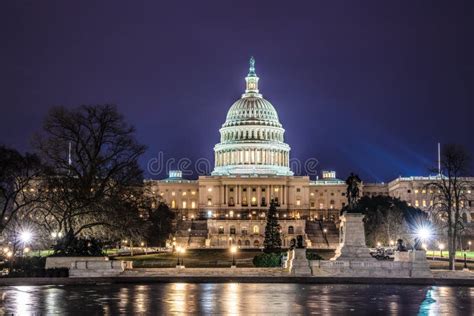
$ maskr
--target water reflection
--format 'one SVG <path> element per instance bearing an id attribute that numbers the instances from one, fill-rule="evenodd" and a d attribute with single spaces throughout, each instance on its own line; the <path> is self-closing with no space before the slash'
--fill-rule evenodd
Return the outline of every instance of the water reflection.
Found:
<path id="1" fill-rule="evenodd" d="M 31 314 L 104 314 L 108 315 L 125 314 L 164 314 L 168 315 L 189 314 L 215 314 L 236 315 L 259 314 L 321 314 L 325 315 L 356 314 L 423 315 L 454 314 L 472 315 L 474 311 L 474 288 L 457 287 L 405 286 L 377 285 L 320 285 L 298 284 L 256 284 L 234 283 L 212 284 L 172 283 L 170 284 L 157 284 L 137 285 L 115 284 L 88 286 L 28 286 L 0 287 L 0 314 L 26 315 Z"/>

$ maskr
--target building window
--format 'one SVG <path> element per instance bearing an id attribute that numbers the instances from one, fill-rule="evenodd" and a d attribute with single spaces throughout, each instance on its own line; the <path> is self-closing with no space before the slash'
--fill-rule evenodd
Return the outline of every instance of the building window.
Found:
<path id="1" fill-rule="evenodd" d="M 296 205 L 299 206 L 300 206 L 301 202 L 301 200 L 299 199 L 296 200 Z"/>
<path id="2" fill-rule="evenodd" d="M 245 236 L 246 235 L 248 234 L 248 231 L 246 227 L 243 227 L 241 231 L 241 234 Z"/>
<path id="3" fill-rule="evenodd" d="M 176 208 L 176 204 L 175 200 L 172 200 L 171 204 L 171 208 Z"/>
<path id="4" fill-rule="evenodd" d="M 184 201 L 182 203 L 182 208 L 185 209 L 186 209 L 187 205 L 187 203 L 188 202 Z"/>
<path id="5" fill-rule="evenodd" d="M 224 227 L 223 226 L 219 226 L 218 230 L 218 234 L 224 234 Z"/>
<path id="6" fill-rule="evenodd" d="M 319 207 L 320 209 L 324 209 L 324 203 L 319 203 Z"/>
<path id="7" fill-rule="evenodd" d="M 417 189 L 415 189 L 415 194 L 418 194 L 419 190 Z"/>
<path id="8" fill-rule="evenodd" d="M 419 205 L 419 201 L 417 200 L 415 200 L 415 206 L 418 207 Z"/>
<path id="9" fill-rule="evenodd" d="M 212 206 L 212 198 L 208 198 L 207 204 L 208 206 Z"/>
<path id="10" fill-rule="evenodd" d="M 234 226 L 231 226 L 230 229 L 230 234 L 236 235 L 234 234 L 236 234 L 236 230 Z"/>
<path id="11" fill-rule="evenodd" d="M 301 191 L 299 187 L 298 189 L 297 187 L 296 192 L 300 192 Z"/>
<path id="12" fill-rule="evenodd" d="M 256 224 L 253 228 L 253 233 L 255 234 L 259 234 L 259 226 L 257 225 Z"/>
<path id="13" fill-rule="evenodd" d="M 425 207 L 427 206 L 426 200 L 422 200 L 422 206 Z"/>
<path id="14" fill-rule="evenodd" d="M 294 227 L 293 226 L 289 226 L 288 229 L 288 234 L 294 234 Z"/>
<path id="15" fill-rule="evenodd" d="M 407 193 L 411 193 L 411 190 L 409 189 L 408 188 Z"/>
<path id="16" fill-rule="evenodd" d="M 212 187 L 209 187 L 208 190 L 208 192 L 212 192 Z"/>
<path id="17" fill-rule="evenodd" d="M 192 209 L 196 208 L 196 204 L 195 201 L 192 201 L 191 204 L 191 208 L 194 208 Z"/>
<path id="18" fill-rule="evenodd" d="M 229 190 L 230 192 L 234 192 L 234 188 L 231 187 Z"/>

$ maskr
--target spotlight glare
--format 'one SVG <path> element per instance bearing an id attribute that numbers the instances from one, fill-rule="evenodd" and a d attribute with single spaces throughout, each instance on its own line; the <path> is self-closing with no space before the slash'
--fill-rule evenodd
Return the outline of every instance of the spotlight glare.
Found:
<path id="1" fill-rule="evenodd" d="M 32 239 L 32 233 L 30 231 L 24 230 L 26 231 L 21 232 L 19 237 L 20 237 L 21 242 L 25 243 L 23 244 L 29 243 Z"/>
<path id="2" fill-rule="evenodd" d="M 417 229 L 416 234 L 420 241 L 427 241 L 431 239 L 432 234 L 431 230 L 427 227 L 421 227 Z"/>

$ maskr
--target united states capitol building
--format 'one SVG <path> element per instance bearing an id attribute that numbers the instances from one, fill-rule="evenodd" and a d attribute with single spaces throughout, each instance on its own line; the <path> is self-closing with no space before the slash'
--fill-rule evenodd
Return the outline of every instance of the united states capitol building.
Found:
<path id="1" fill-rule="evenodd" d="M 290 146 L 285 141 L 285 130 L 280 122 L 276 109 L 259 91 L 259 79 L 255 70 L 255 62 L 252 57 L 248 74 L 245 78 L 245 90 L 241 97 L 230 107 L 225 121 L 220 130 L 220 142 L 214 146 L 215 166 L 210 176 L 201 176 L 196 180 L 184 180 L 180 171 L 170 171 L 167 179 L 146 181 L 154 195 L 161 197 L 177 214 L 176 243 L 191 247 L 212 247 L 221 248 L 236 244 L 243 248 L 259 247 L 263 245 L 266 216 L 270 200 L 274 200 L 278 209 L 279 222 L 281 226 L 283 246 L 287 247 L 299 237 L 303 239 L 308 247 L 323 248 L 335 248 L 338 243 L 338 220 L 340 211 L 347 203 L 345 182 L 337 178 L 335 171 L 323 171 L 320 178 L 312 181 L 309 176 L 295 176 L 290 169 Z M 423 189 L 431 177 L 401 177 L 387 183 L 363 183 L 361 188 L 362 194 L 367 196 L 386 195 L 399 198 L 412 205 L 428 211 L 432 203 L 429 192 Z M 463 215 L 463 219 L 467 222 L 474 220 L 474 211 L 470 200 Z"/>

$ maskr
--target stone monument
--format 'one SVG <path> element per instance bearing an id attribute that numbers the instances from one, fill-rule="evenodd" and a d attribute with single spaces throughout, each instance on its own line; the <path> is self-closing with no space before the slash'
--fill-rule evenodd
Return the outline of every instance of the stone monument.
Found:
<path id="1" fill-rule="evenodd" d="M 376 259 L 371 256 L 368 248 L 366 245 L 364 225 L 363 221 L 364 215 L 360 213 L 350 213 L 346 212 L 339 218 L 341 219 L 340 228 L 340 243 L 336 250 L 335 256 L 329 260 L 366 261 L 375 261 Z"/>
<path id="2" fill-rule="evenodd" d="M 310 276 L 312 275 L 312 271 L 308 260 L 306 257 L 306 249 L 304 248 L 297 248 L 293 250 L 294 252 L 294 257 L 291 264 L 291 274 L 297 276 Z"/>

